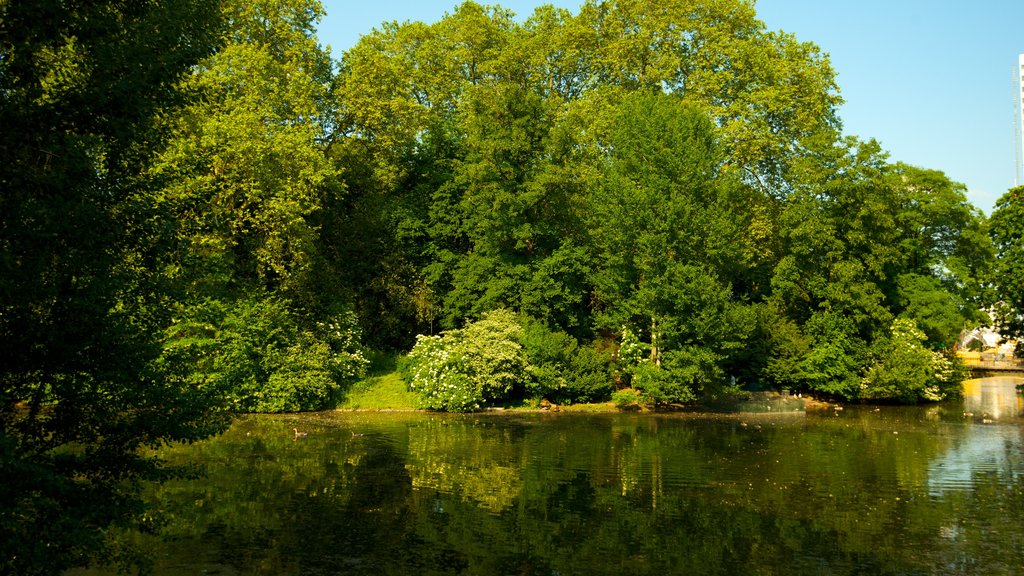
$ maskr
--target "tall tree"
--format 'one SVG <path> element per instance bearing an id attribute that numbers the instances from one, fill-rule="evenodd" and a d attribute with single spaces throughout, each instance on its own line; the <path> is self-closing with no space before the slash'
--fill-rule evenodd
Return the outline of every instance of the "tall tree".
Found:
<path id="1" fill-rule="evenodd" d="M 636 93 L 619 105 L 605 147 L 608 151 L 603 182 L 591 198 L 589 224 L 598 262 L 595 278 L 602 325 L 614 331 L 625 326 L 644 336 L 649 345 L 649 365 L 665 367 L 665 379 L 681 389 L 666 395 L 665 400 L 683 400 L 703 386 L 723 378 L 722 359 L 744 341 L 746 327 L 742 319 L 745 312 L 727 279 L 734 264 L 743 261 L 743 245 L 748 241 L 737 216 L 746 207 L 730 198 L 730 187 L 740 184 L 721 173 L 721 155 L 710 119 L 674 95 Z"/>
<path id="2" fill-rule="evenodd" d="M 193 365 L 192 378 L 197 384 L 223 390 L 237 410 L 277 411 L 323 408 L 343 383 L 358 374 L 364 362 L 358 350 L 358 337 L 344 292 L 337 288 L 336 276 L 345 272 L 322 255 L 320 233 L 325 205 L 345 196 L 338 169 L 325 153 L 333 136 L 334 106 L 329 96 L 333 80 L 333 65 L 328 52 L 318 42 L 314 29 L 324 10 L 317 0 L 261 0 L 256 2 L 228 0 L 220 3 L 227 29 L 225 46 L 198 65 L 183 87 L 203 96 L 171 120 L 174 136 L 152 173 L 166 183 L 163 200 L 178 216 L 179 259 L 167 274 L 182 286 L 175 325 L 168 331 L 168 357 Z"/>
<path id="3" fill-rule="evenodd" d="M 857 397 L 865 370 L 880 353 L 871 351 L 871 343 L 895 342 L 894 327 L 900 327 L 903 335 L 922 329 L 932 347 L 943 348 L 950 346 L 966 323 L 978 322 L 984 299 L 981 289 L 992 252 L 984 235 L 980 213 L 968 204 L 961 188 L 938 172 L 889 163 L 877 143 L 851 140 L 842 143 L 789 200 L 782 220 L 785 254 L 774 271 L 772 299 L 777 309 L 800 326 L 806 341 L 794 337 L 791 350 L 803 349 L 803 360 L 790 364 L 791 372 L 782 379 L 842 397 Z M 897 317 L 915 322 L 913 330 L 892 321 Z"/>
<path id="4" fill-rule="evenodd" d="M 985 217 L 967 199 L 965 186 L 950 180 L 942 172 L 897 164 L 888 171 L 888 180 L 895 193 L 895 223 L 899 237 L 897 241 L 901 257 L 891 271 L 887 288 L 891 305 L 899 316 L 914 320 L 934 347 L 951 348 L 963 329 L 986 323 L 988 319 L 982 310 L 991 304 L 990 275 L 995 255 L 992 243 L 986 232 Z"/>
<path id="5" fill-rule="evenodd" d="M 994 270 L 994 281 L 996 288 L 998 322 L 1001 335 L 1006 338 L 1024 338 L 1024 186 L 1011 189 L 999 199 L 989 221 L 990 233 L 998 257 Z"/>
<path id="6" fill-rule="evenodd" d="M 159 274 L 167 263 L 171 217 L 157 202 L 156 187 L 142 175 L 164 139 L 156 120 L 185 103 L 178 85 L 183 75 L 217 47 L 221 27 L 216 2 L 170 0 L 158 3 L 90 2 L 0 2 L 0 218 L 0 472 L 0 572 L 15 574 L 58 574 L 70 567 L 87 563 L 105 551 L 104 534 L 109 527 L 144 523 L 136 490 L 138 481 L 162 477 L 169 473 L 159 460 L 139 455 L 139 447 L 204 437 L 226 425 L 216 399 L 190 387 L 176 367 L 160 363 L 158 335 L 169 322 L 166 286 Z"/>
<path id="7" fill-rule="evenodd" d="M 404 288 L 392 281 L 357 280 L 362 286 L 390 285 L 383 297 L 391 301 L 427 292 L 449 328 L 491 307 L 508 306 L 541 316 L 579 335 L 588 322 L 591 289 L 585 280 L 593 260 L 579 231 L 588 197 L 600 175 L 598 138 L 607 132 L 608 111 L 632 91 L 669 91 L 709 116 L 721 134 L 722 169 L 757 187 L 757 214 L 749 217 L 762 235 L 760 272 L 742 277 L 754 290 L 767 291 L 777 231 L 770 223 L 780 206 L 761 197 L 788 194 L 797 160 L 833 142 L 838 124 L 834 110 L 840 101 L 829 62 L 814 46 L 766 30 L 749 3 L 735 0 L 696 3 L 685 1 L 587 1 L 576 14 L 544 5 L 520 26 L 507 11 L 467 1 L 435 25 L 388 23 L 367 35 L 345 56 L 336 94 L 340 104 L 339 126 L 348 137 L 338 148 L 349 176 L 365 175 L 348 181 L 355 198 L 365 193 L 370 205 L 394 207 L 402 219 L 381 221 L 381 238 L 389 227 L 403 236 L 403 242 L 373 242 L 370 246 L 386 246 L 388 266 L 365 272 L 392 280 L 403 273 L 408 279 Z M 413 236 L 429 248 L 420 252 L 406 243 Z"/>
<path id="8" fill-rule="evenodd" d="M 324 12 L 318 1 L 224 1 L 223 12 L 228 28 L 224 47 L 200 63 L 183 88 L 203 96 L 174 120 L 174 137 L 154 173 L 168 182 L 165 199 L 180 216 L 184 271 L 208 276 L 195 278 L 195 282 L 225 283 L 287 292 L 291 297 L 315 301 L 313 277 L 317 263 L 317 214 L 326 198 L 341 192 L 338 172 L 323 152 L 332 133 L 331 103 L 328 97 L 332 79 L 332 61 L 315 36 L 315 25 Z"/>

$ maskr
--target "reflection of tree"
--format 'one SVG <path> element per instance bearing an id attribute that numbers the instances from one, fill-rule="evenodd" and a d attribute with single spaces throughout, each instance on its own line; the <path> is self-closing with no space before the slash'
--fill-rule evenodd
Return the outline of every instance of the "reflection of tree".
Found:
<path id="1" fill-rule="evenodd" d="M 411 487 L 402 456 L 378 434 L 352 435 L 348 429 L 320 429 L 299 440 L 293 436 L 291 421 L 277 418 L 246 418 L 217 440 L 170 450 L 168 458 L 202 462 L 205 474 L 199 481 L 170 482 L 157 488 L 153 496 L 162 509 L 167 524 L 163 535 L 170 543 L 167 564 L 182 567 L 230 566 L 245 574 L 299 574 L 344 565 L 377 565 L 399 555 L 407 520 Z M 151 550 L 156 543 L 143 540 L 142 546 Z"/>
<path id="2" fill-rule="evenodd" d="M 1009 573 L 1021 565 L 1019 515 L 1024 508 L 1024 488 L 1020 479 L 974 477 L 974 490 L 929 494 L 929 464 L 951 447 L 949 424 L 935 410 L 892 409 L 892 414 L 848 408 L 843 415 L 754 421 L 646 416 L 393 416 L 360 428 L 364 436 L 354 437 L 346 420 L 311 430 L 309 437 L 294 441 L 289 420 L 264 417 L 244 420 L 221 438 L 176 452 L 172 457 L 206 462 L 208 475 L 203 481 L 165 484 L 157 495 L 168 515 L 169 553 L 174 562 L 231 565 L 244 574 L 506 574 L 739 573 L 836 574 L 977 573 L 982 559 L 990 562 L 994 573 Z"/>
<path id="3" fill-rule="evenodd" d="M 439 417 L 425 420 L 409 427 L 409 454 L 407 468 L 415 488 L 426 488 L 449 494 L 459 494 L 493 512 L 500 512 L 512 506 L 521 488 L 520 471 L 523 465 L 522 443 L 511 441 L 509 429 L 466 420 Z"/>

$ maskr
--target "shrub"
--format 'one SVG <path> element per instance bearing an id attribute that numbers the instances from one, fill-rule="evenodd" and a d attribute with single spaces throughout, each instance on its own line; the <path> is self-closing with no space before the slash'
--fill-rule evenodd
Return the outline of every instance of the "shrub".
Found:
<path id="1" fill-rule="evenodd" d="M 626 388 L 615 391 L 612 395 L 612 400 L 617 407 L 621 410 L 635 410 L 640 408 L 645 405 L 650 403 L 649 399 L 640 391 L 632 388 Z"/>
<path id="2" fill-rule="evenodd" d="M 523 337 L 523 330 L 512 313 L 506 310 L 496 310 L 464 328 L 444 332 L 438 336 L 418 336 L 416 344 L 408 356 L 409 387 L 420 396 L 422 407 L 457 412 L 464 412 L 479 409 L 488 402 L 506 397 L 515 386 L 523 382 L 528 372 L 527 356 L 520 342 Z"/>
<path id="3" fill-rule="evenodd" d="M 665 351 L 661 365 L 655 365 L 648 361 L 643 361 L 632 370 L 632 386 L 643 393 L 655 403 L 683 403 L 695 401 L 700 393 L 722 379 L 721 369 L 718 365 L 719 356 L 702 347 L 690 346 L 679 350 Z"/>
<path id="4" fill-rule="evenodd" d="M 815 314 L 805 325 L 812 344 L 798 366 L 798 371 L 807 387 L 812 391 L 846 399 L 853 399 L 858 396 L 863 366 L 867 363 L 867 345 L 855 333 L 854 323 L 849 318 L 837 313 L 824 312 Z"/>
<path id="5" fill-rule="evenodd" d="M 610 355 L 590 346 L 584 346 L 576 349 L 575 353 L 570 358 L 566 379 L 566 385 L 561 394 L 556 397 L 556 402 L 568 403 L 577 402 L 599 402 L 608 399 L 613 391 L 612 376 L 610 369 L 611 360 Z"/>
<path id="6" fill-rule="evenodd" d="M 225 399 L 232 410 L 240 412 L 273 412 L 321 409 L 327 407 L 333 394 L 342 386 L 362 375 L 367 364 L 359 345 L 359 333 L 354 314 L 342 314 L 317 326 L 316 330 L 305 330 L 281 300 L 265 295 L 231 301 L 208 299 L 189 308 L 167 333 L 164 356 L 166 361 L 177 362 L 190 367 L 190 378 L 197 387 L 216 390 Z"/>
<path id="7" fill-rule="evenodd" d="M 958 361 L 941 353 L 930 350 L 925 345 L 927 337 L 911 319 L 897 319 L 892 324 L 890 337 L 876 344 L 877 360 L 867 371 L 861 385 L 861 397 L 866 399 L 910 403 L 922 401 L 939 401 L 957 395 L 964 375 Z"/>
<path id="8" fill-rule="evenodd" d="M 654 363 L 644 356 L 647 348 L 628 327 L 624 327 L 621 342 L 617 356 L 619 368 L 625 375 L 631 387 L 639 391 L 653 403 L 680 403 L 691 402 L 697 399 L 699 393 L 724 379 L 720 363 L 721 357 L 707 348 L 700 346 L 686 346 L 662 351 L 660 363 Z"/>
<path id="9" fill-rule="evenodd" d="M 612 392 L 612 382 L 610 368 L 610 357 L 590 347 L 580 346 L 576 339 L 564 332 L 551 330 L 541 322 L 528 318 L 523 318 L 524 331 L 523 344 L 528 357 L 530 378 L 524 382 L 524 393 L 527 398 L 545 398 L 560 404 L 606 400 Z"/>

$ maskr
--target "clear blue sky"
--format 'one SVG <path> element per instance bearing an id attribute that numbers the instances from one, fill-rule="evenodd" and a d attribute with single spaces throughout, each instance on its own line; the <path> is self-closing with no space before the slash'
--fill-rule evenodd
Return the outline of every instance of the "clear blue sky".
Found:
<path id="1" fill-rule="evenodd" d="M 819 0 L 761 0 L 756 3 L 758 16 L 771 29 L 794 33 L 799 40 L 813 42 L 830 55 L 845 103 L 841 110 L 845 134 L 877 139 L 893 160 L 944 171 L 951 179 L 966 184 L 970 201 L 987 213 L 1001 194 L 1014 185 L 1015 151 L 1013 108 L 1017 90 L 1012 81 L 1018 53 L 1024 52 L 1024 0 L 980 0 L 959 2 L 910 0 L 862 0 L 855 2 Z M 324 0 L 328 14 L 320 26 L 320 38 L 338 57 L 363 35 L 383 22 L 414 20 L 434 22 L 453 10 L 460 0 Z M 540 4 L 549 3 L 576 10 L 582 1 L 490 0 L 525 18 Z"/>

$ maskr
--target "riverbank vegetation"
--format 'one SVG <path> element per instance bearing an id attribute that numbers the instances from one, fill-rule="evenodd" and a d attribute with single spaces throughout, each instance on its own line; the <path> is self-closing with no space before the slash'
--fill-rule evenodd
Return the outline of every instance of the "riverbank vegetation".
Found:
<path id="1" fill-rule="evenodd" d="M 0 152 L 0 307 L 0 365 L 4 512 L 0 512 L 3 572 L 46 573 L 87 561 L 103 537 L 98 527 L 139 520 L 130 484 L 168 474 L 158 461 L 137 456 L 139 446 L 198 439 L 223 430 L 233 412 L 314 410 L 336 406 L 363 375 L 373 352 L 410 353 L 402 372 L 424 408 L 465 411 L 512 399 L 574 403 L 633 397 L 647 403 L 679 403 L 749 387 L 801 391 L 843 400 L 918 402 L 956 394 L 958 371 L 948 352 L 963 327 L 988 322 L 980 310 L 995 300 L 989 273 L 995 253 L 983 216 L 942 172 L 890 162 L 876 141 L 843 137 L 837 111 L 841 98 L 829 60 L 815 45 L 766 28 L 748 1 L 587 0 L 576 12 L 545 6 L 519 19 L 504 9 L 465 2 L 437 23 L 384 23 L 343 54 L 333 56 L 315 36 L 323 8 L 316 0 L 172 1 L 153 4 L 0 5 Z M 1013 218 L 995 228 L 1000 254 L 1011 255 Z"/>

